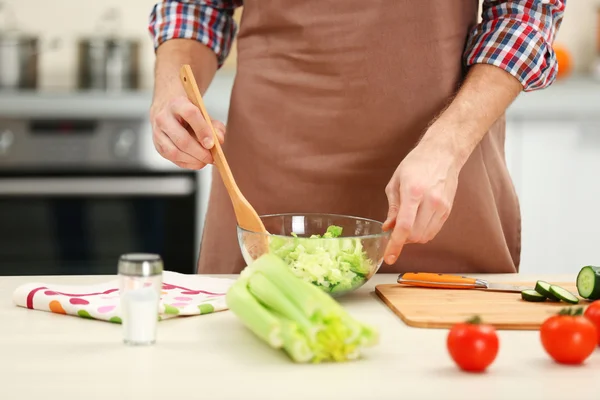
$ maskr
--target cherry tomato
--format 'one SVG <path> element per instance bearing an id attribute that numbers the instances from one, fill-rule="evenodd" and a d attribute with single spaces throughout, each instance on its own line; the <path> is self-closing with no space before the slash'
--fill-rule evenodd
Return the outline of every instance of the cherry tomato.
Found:
<path id="1" fill-rule="evenodd" d="M 597 332 L 597 343 L 600 347 L 600 300 L 596 300 L 590 304 L 587 308 L 584 313 L 584 317 L 588 319 L 595 325 Z"/>
<path id="2" fill-rule="evenodd" d="M 499 349 L 499 340 L 495 329 L 493 326 L 481 323 L 480 317 L 475 317 L 465 322 L 456 324 L 451 329 L 447 337 L 447 349 L 454 362 L 463 370 L 469 372 L 483 372 L 495 359 Z"/>
<path id="3" fill-rule="evenodd" d="M 581 364 L 592 354 L 597 345 L 598 336 L 596 327 L 590 320 L 583 316 L 583 309 L 579 308 L 575 310 L 569 309 L 562 310 L 559 314 L 549 317 L 542 325 L 540 329 L 540 336 L 543 347 L 548 354 L 557 362 L 563 364 Z"/>

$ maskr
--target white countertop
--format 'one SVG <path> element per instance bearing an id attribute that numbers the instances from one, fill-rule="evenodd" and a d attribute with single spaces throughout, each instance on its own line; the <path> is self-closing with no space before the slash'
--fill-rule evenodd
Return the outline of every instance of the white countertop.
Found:
<path id="1" fill-rule="evenodd" d="M 135 399 L 208 399 L 215 400 L 286 399 L 429 400 L 505 399 L 550 400 L 557 399 L 598 400 L 598 381 L 600 370 L 600 347 L 581 368 L 554 364 L 541 348 L 537 331 L 499 331 L 500 353 L 486 374 L 477 375 L 460 372 L 449 358 L 445 344 L 447 330 L 409 328 L 387 308 L 373 292 L 374 284 L 394 282 L 396 275 L 378 275 L 360 291 L 340 300 L 354 316 L 378 327 L 381 333 L 381 343 L 366 353 L 364 359 L 349 363 L 310 365 L 293 364 L 283 352 L 272 350 L 253 336 L 229 311 L 160 322 L 157 345 L 145 348 L 129 348 L 121 343 L 121 325 L 19 308 L 12 304 L 12 289 L 25 282 L 89 283 L 109 280 L 113 277 L 0 277 L 0 398 L 4 400 Z M 575 279 L 570 275 L 537 276 L 491 275 L 490 280 L 520 280 L 543 279 L 561 281 Z"/>

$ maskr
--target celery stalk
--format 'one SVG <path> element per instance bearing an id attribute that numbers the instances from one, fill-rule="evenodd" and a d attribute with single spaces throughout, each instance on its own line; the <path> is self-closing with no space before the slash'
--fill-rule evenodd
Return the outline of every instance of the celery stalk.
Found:
<path id="1" fill-rule="evenodd" d="M 295 276 L 283 260 L 272 254 L 265 254 L 245 269 L 238 280 L 230 288 L 226 297 L 228 307 L 251 331 L 274 348 L 283 349 L 293 361 L 300 363 L 329 361 L 338 362 L 357 359 L 364 347 L 376 345 L 378 339 L 377 330 L 356 320 L 332 297 L 315 286 Z"/>
<path id="2" fill-rule="evenodd" d="M 313 359 L 314 355 L 310 347 L 307 339 L 302 334 L 295 323 L 282 318 L 282 329 L 283 347 L 289 355 L 295 362 L 304 363 Z"/>
<path id="3" fill-rule="evenodd" d="M 265 309 L 249 292 L 245 281 L 238 281 L 228 291 L 226 295 L 226 301 L 230 310 L 247 325 L 249 329 L 255 333 L 260 338 L 268 343 L 271 347 L 278 348 L 283 347 L 283 340 L 281 336 L 281 323 L 279 319 Z"/>
<path id="4" fill-rule="evenodd" d="M 270 279 L 261 272 L 256 272 L 248 278 L 248 289 L 253 296 L 260 302 L 289 320 L 293 320 L 303 331 L 313 337 L 316 333 L 317 327 L 315 327 L 303 312 L 283 293 L 279 287 L 272 283 Z"/>
<path id="5" fill-rule="evenodd" d="M 268 276 L 271 281 L 282 290 L 295 305 L 301 309 L 308 318 L 311 318 L 320 307 L 322 302 L 322 292 L 313 285 L 294 276 L 285 264 L 281 264 L 281 259 L 274 260 L 272 255 L 268 254 L 259 258 L 252 263 L 251 268 L 252 272 L 261 272 Z"/>

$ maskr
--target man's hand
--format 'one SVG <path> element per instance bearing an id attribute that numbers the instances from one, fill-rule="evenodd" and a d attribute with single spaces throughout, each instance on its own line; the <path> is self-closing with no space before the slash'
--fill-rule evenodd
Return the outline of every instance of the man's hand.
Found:
<path id="1" fill-rule="evenodd" d="M 475 148 L 492 125 L 506 110 L 523 88 L 520 82 L 510 74 L 499 68 L 491 65 L 480 64 L 472 67 L 463 85 L 449 106 L 429 128 L 419 143 L 400 164 L 386 188 L 389 205 L 388 216 L 383 226 L 383 230 L 393 229 L 384 257 L 386 264 L 394 264 L 406 243 L 425 243 L 433 239 L 441 229 L 451 211 L 458 184 L 458 177 L 462 168 Z"/>
<path id="2" fill-rule="evenodd" d="M 151 120 L 153 128 L 153 141 L 156 149 L 162 156 L 182 168 L 197 170 L 204 168 L 208 164 L 213 164 L 213 159 L 209 150 L 214 146 L 214 141 L 212 131 L 197 107 L 186 96 L 178 96 L 173 98 L 168 98 L 154 104 L 151 113 Z M 213 126 L 216 130 L 219 141 L 222 145 L 225 135 L 225 126 L 221 121 L 211 120 Z"/>
<path id="3" fill-rule="evenodd" d="M 198 83 L 199 89 L 203 95 L 217 70 L 216 56 L 210 49 L 201 43 L 194 40 L 182 39 L 174 39 L 163 43 L 156 51 L 155 84 L 154 94 L 150 112 L 150 118 L 153 130 L 153 142 L 157 151 L 165 158 L 182 168 L 197 170 L 213 162 L 210 150 L 214 145 L 214 141 L 212 131 L 199 110 L 187 97 L 179 77 L 180 69 L 184 64 L 189 64 L 192 68 Z M 216 130 L 219 142 L 223 144 L 225 136 L 225 126 L 221 121 L 211 120 Z"/>
<path id="4" fill-rule="evenodd" d="M 417 147 L 404 159 L 395 172 L 386 188 L 389 205 L 388 215 L 383 227 L 386 231 L 392 228 L 391 240 L 386 253 L 390 258 L 386 258 L 387 264 L 392 264 L 400 253 L 405 243 L 426 243 L 435 237 L 450 214 L 457 187 L 460 168 L 453 154 L 440 147 L 433 145 L 423 145 Z"/>

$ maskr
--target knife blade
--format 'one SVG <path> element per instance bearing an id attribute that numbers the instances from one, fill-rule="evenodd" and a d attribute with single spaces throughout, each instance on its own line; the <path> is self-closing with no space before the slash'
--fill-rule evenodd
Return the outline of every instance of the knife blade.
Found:
<path id="1" fill-rule="evenodd" d="M 487 281 L 483 279 L 471 278 L 463 276 L 447 274 L 435 273 L 406 272 L 399 275 L 397 281 L 400 284 L 411 286 L 434 288 L 459 289 L 476 289 L 501 292 L 520 292 L 529 289 L 533 289 L 533 287 L 525 286 L 520 286 Z"/>

